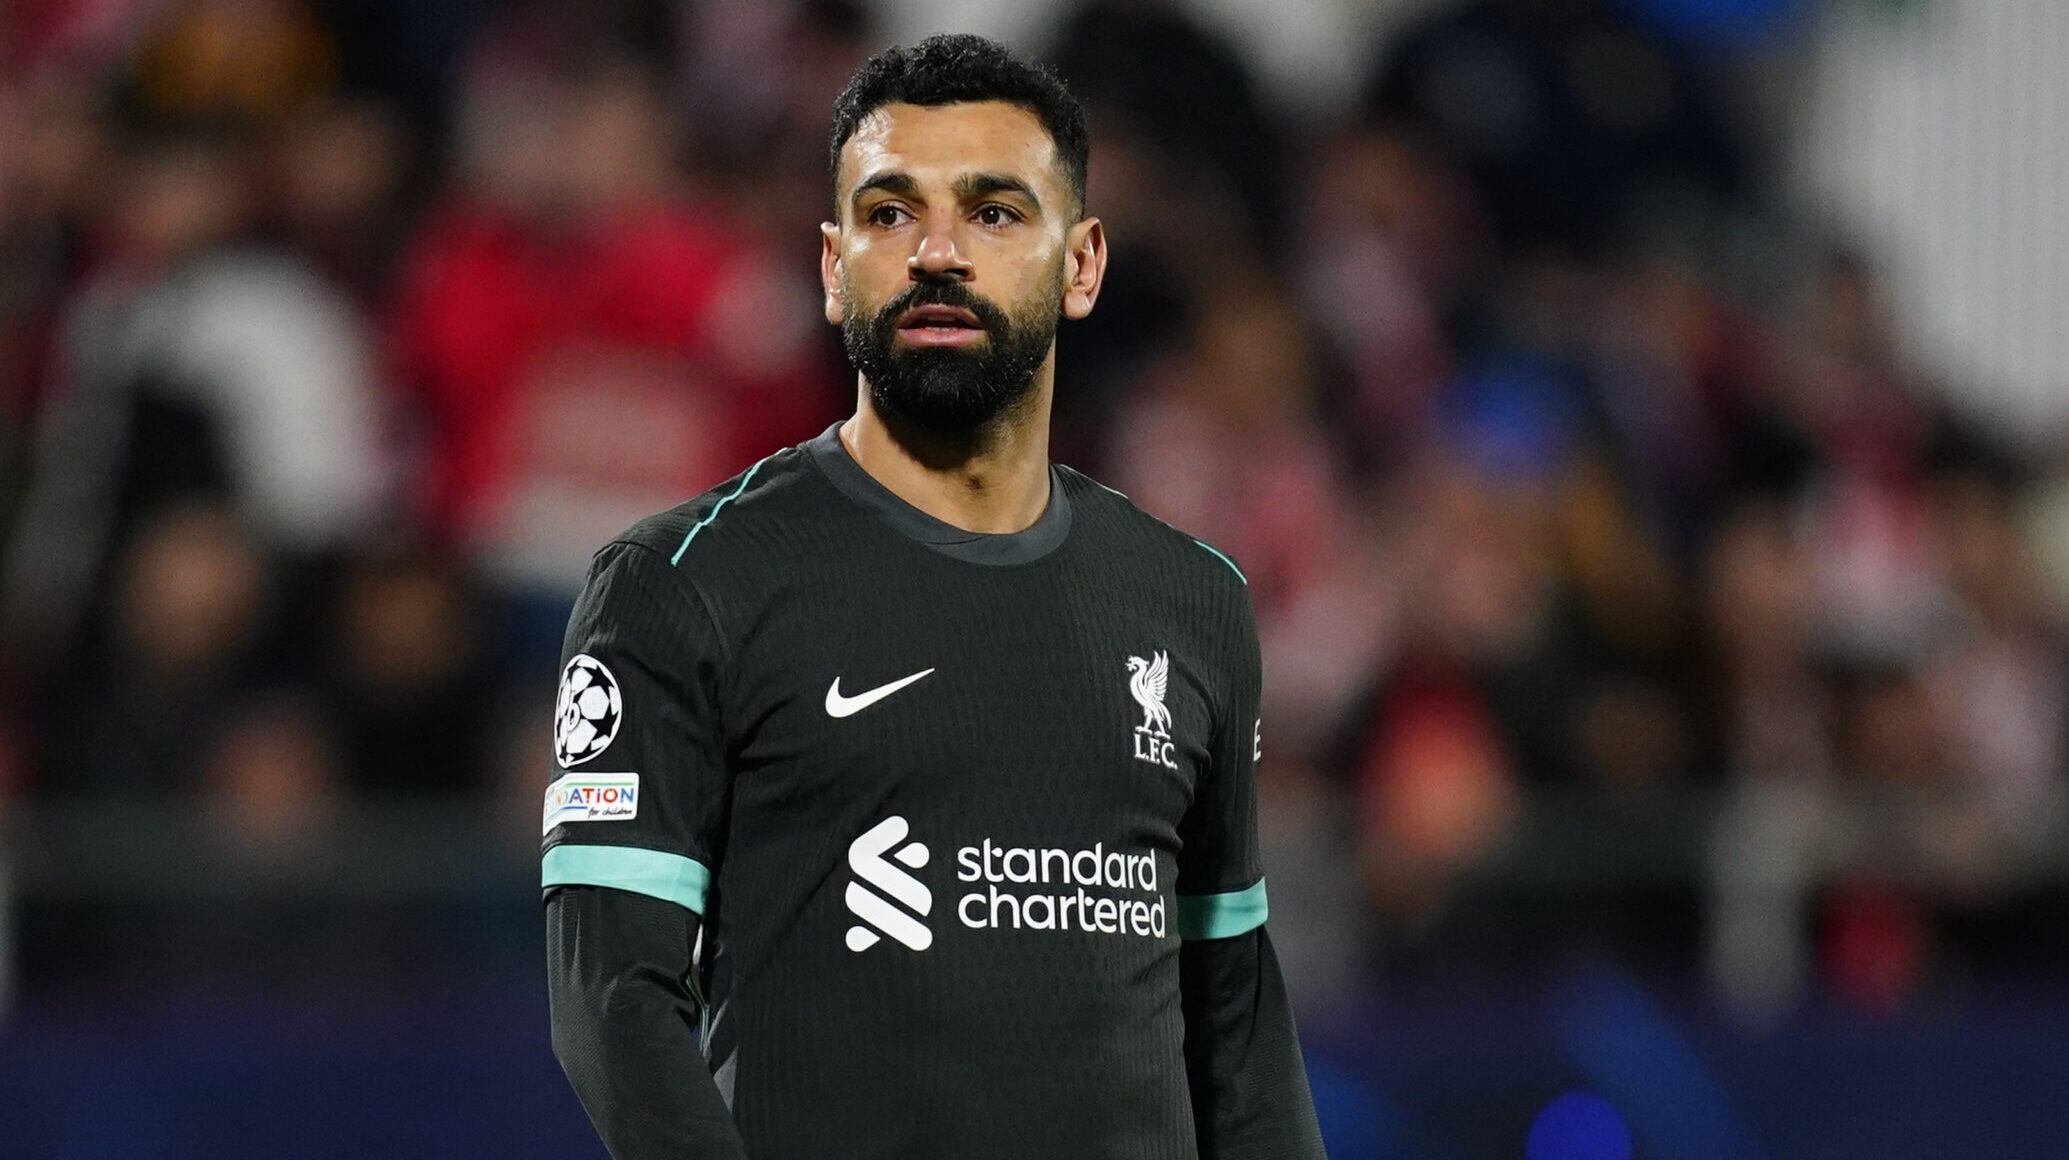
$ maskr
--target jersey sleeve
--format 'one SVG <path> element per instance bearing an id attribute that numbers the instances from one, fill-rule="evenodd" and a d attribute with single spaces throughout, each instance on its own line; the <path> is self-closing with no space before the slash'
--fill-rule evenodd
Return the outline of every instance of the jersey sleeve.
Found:
<path id="1" fill-rule="evenodd" d="M 1242 588 L 1228 617 L 1226 639 L 1231 640 L 1224 662 L 1207 763 L 1180 828 L 1181 847 L 1176 892 L 1177 933 L 1190 940 L 1229 938 L 1259 928 L 1267 917 L 1265 883 L 1257 836 L 1256 768 L 1261 749 L 1261 654 L 1247 590 Z"/>
<path id="2" fill-rule="evenodd" d="M 1199 1160 L 1327 1160 L 1283 978 L 1266 930 L 1261 927 L 1237 936 L 1182 944 L 1180 952 L 1181 1003 L 1185 1022 L 1184 1048 Z"/>
<path id="3" fill-rule="evenodd" d="M 722 845 L 730 790 L 717 692 L 724 645 L 697 591 L 664 557 L 640 545 L 620 542 L 599 551 L 567 627 L 554 726 L 557 776 L 544 795 L 542 889 L 573 885 L 609 887 L 666 900 L 702 916 Z"/>
<path id="4" fill-rule="evenodd" d="M 546 900 L 549 1013 L 553 1048 L 570 1083 L 614 1160 L 746 1160 L 746 1151 L 738 1129 L 692 1035 L 700 1010 L 686 982 L 692 971 L 699 919 L 676 905 L 634 893 L 575 886 L 553 892 Z"/>

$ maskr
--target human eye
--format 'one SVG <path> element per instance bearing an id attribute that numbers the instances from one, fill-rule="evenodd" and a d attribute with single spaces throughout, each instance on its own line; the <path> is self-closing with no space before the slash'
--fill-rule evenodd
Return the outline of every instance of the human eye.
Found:
<path id="1" fill-rule="evenodd" d="M 999 203 L 985 203 L 979 207 L 974 215 L 974 219 L 981 225 L 994 228 L 1002 227 L 1023 220 L 1021 215 L 1009 207 Z"/>
<path id="2" fill-rule="evenodd" d="M 896 226 L 911 218 L 910 214 L 895 202 L 882 202 L 871 208 L 865 213 L 865 221 L 876 226 L 888 228 Z"/>

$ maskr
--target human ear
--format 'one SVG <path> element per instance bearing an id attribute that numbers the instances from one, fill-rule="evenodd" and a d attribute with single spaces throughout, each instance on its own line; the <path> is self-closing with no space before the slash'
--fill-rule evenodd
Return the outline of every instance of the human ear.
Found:
<path id="1" fill-rule="evenodd" d="M 837 326 L 844 321 L 844 313 L 841 299 L 842 261 L 840 253 L 841 228 L 833 222 L 823 222 L 820 227 L 822 238 L 821 271 L 824 315 L 828 322 Z"/>
<path id="2" fill-rule="evenodd" d="M 1107 252 L 1102 223 L 1097 219 L 1088 217 L 1072 226 L 1067 235 L 1068 250 L 1065 285 L 1062 306 L 1064 316 L 1073 320 L 1083 318 L 1091 313 L 1102 285 L 1107 259 Z"/>

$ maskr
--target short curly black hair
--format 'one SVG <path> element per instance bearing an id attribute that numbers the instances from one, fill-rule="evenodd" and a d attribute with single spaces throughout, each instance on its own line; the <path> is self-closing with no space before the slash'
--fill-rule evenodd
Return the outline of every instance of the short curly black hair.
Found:
<path id="1" fill-rule="evenodd" d="M 895 46 L 873 56 L 856 73 L 835 101 L 828 170 L 838 202 L 840 153 L 861 122 L 878 108 L 895 103 L 936 106 L 967 102 L 1003 101 L 1033 113 L 1053 140 L 1078 216 L 1084 212 L 1090 143 L 1083 109 L 1053 69 L 1019 59 L 998 42 L 973 34 L 938 34 L 911 46 Z"/>

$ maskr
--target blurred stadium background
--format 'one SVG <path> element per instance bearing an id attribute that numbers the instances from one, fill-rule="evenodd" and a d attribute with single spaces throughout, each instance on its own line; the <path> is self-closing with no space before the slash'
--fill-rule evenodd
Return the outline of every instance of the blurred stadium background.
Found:
<path id="1" fill-rule="evenodd" d="M 6 0 L 0 34 L 0 1158 L 601 1156 L 547 1049 L 535 860 L 559 628 L 588 552 L 609 533 L 838 418 L 853 397 L 814 284 L 830 97 L 871 50 L 946 27 L 992 33 L 1058 64 L 1094 116 L 1093 203 L 1116 247 L 1100 310 L 1064 332 L 1057 452 L 1238 558 L 1252 579 L 1267 660 L 1265 806 L 1275 916 L 1334 1157 L 1614 1157 L 1620 1129 L 1643 1158 L 2063 1156 L 2069 1136 L 2069 861 L 2064 855 L 2069 389 L 2069 7 L 2056 0 L 792 0 Z M 1566 1093 L 1593 1092 L 1621 1118 L 1590 1152 L 1548 1146 Z"/>

